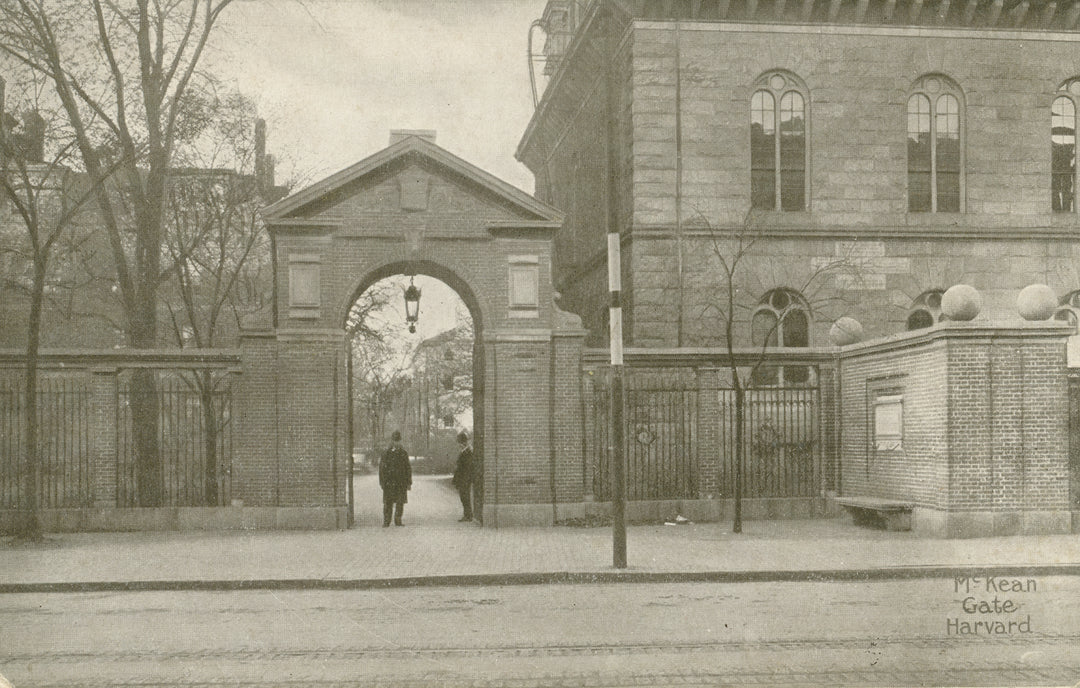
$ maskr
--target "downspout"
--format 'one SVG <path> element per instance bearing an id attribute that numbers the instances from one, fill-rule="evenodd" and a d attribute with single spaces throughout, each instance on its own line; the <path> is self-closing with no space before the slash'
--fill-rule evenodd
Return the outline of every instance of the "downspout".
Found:
<path id="1" fill-rule="evenodd" d="M 676 20 L 675 25 L 675 125 L 676 166 L 675 193 L 675 223 L 677 266 L 677 330 L 676 345 L 681 348 L 684 343 L 684 250 L 682 218 L 682 188 L 683 168 L 681 106 L 681 20 Z"/>

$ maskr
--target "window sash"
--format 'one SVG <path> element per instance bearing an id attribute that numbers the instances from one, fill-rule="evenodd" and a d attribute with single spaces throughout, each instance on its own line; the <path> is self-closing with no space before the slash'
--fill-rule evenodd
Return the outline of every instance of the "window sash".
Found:
<path id="1" fill-rule="evenodd" d="M 933 101 L 924 93 L 916 93 L 909 98 L 907 107 L 908 151 L 908 212 L 960 212 L 962 182 L 961 114 L 959 99 L 950 93 L 942 94 Z"/>
<path id="2" fill-rule="evenodd" d="M 754 209 L 797 211 L 806 209 L 806 171 L 807 163 L 805 98 L 799 91 L 787 91 L 777 100 L 772 91 L 758 90 L 753 94 L 751 102 L 751 204 Z"/>
<path id="3" fill-rule="evenodd" d="M 1052 211 L 1057 212 L 1075 212 L 1076 158 L 1076 107 L 1072 99 L 1066 96 L 1058 96 L 1052 103 L 1051 142 L 1051 181 Z"/>
<path id="4" fill-rule="evenodd" d="M 753 94 L 751 105 L 751 195 L 753 208 L 774 209 L 776 202 L 776 125 L 775 99 L 769 91 L 758 91 Z"/>

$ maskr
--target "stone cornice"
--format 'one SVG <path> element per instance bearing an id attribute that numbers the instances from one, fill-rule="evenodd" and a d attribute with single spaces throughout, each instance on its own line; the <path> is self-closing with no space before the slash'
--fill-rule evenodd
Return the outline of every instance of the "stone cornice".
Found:
<path id="1" fill-rule="evenodd" d="M 925 329 L 903 332 L 866 342 L 861 342 L 837 348 L 841 360 L 853 357 L 888 352 L 952 340 L 979 340 L 987 342 L 1008 339 L 1021 339 L 1028 340 L 1037 338 L 1058 339 L 1064 343 L 1064 339 L 1074 333 L 1074 328 L 1066 323 L 1055 321 L 1030 322 L 1017 320 L 993 322 L 979 321 L 968 322 L 946 321 Z"/>
<path id="2" fill-rule="evenodd" d="M 683 237 L 734 236 L 737 231 L 747 237 L 827 239 L 915 239 L 970 240 L 1042 240 L 1075 241 L 1080 239 L 1080 220 L 1072 226 L 1064 223 L 1057 225 L 990 227 L 968 221 L 962 226 L 946 218 L 933 218 L 937 220 L 918 224 L 892 225 L 844 225 L 812 226 L 792 224 L 773 224 L 758 226 L 747 232 L 733 226 L 710 229 L 698 227 L 683 227 Z M 674 238 L 674 226 L 670 224 L 656 225 L 637 224 L 625 241 Z"/>
<path id="3" fill-rule="evenodd" d="M 1052 30 L 1029 28 L 1008 28 L 961 26 L 918 26 L 874 25 L 785 24 L 762 22 L 686 22 L 680 25 L 683 31 L 721 31 L 731 33 L 786 33 L 791 36 L 800 33 L 811 33 L 815 36 L 867 36 L 912 38 L 977 39 L 993 38 L 999 40 L 1030 41 L 1080 42 L 1080 33 L 1074 29 Z M 634 28 L 653 29 L 671 29 L 672 22 L 635 21 Z"/>
<path id="4" fill-rule="evenodd" d="M 1074 31 L 1080 16 L 1080 5 L 1074 0 L 859 0 L 855 3 L 838 0 L 778 0 L 772 3 L 760 3 L 755 0 L 692 0 L 688 3 L 675 3 L 670 0 L 619 0 L 619 4 L 641 22 L 669 23 L 677 20 L 689 25 L 700 23 L 766 23 L 810 25 L 816 27 L 854 25 L 866 26 L 967 28 L 985 30 Z"/>

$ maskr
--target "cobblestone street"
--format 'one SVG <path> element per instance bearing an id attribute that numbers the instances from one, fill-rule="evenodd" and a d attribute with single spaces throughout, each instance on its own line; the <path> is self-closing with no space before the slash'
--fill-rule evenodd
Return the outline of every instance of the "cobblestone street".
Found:
<path id="1" fill-rule="evenodd" d="M 584 582 L 612 575 L 610 528 L 482 528 L 458 521 L 460 505 L 444 477 L 416 476 L 402 528 L 382 529 L 377 480 L 366 475 L 357 480 L 357 529 L 337 532 L 125 533 L 55 534 L 38 546 L 4 545 L 0 559 L 0 660 L 0 673 L 17 688 L 76 686 L 438 686 L 891 685 L 1074 685 L 1080 678 L 1080 577 L 1076 576 L 1077 546 L 1074 536 L 943 540 L 858 528 L 843 518 L 814 521 L 749 521 L 742 536 L 732 536 L 728 524 L 708 523 L 679 527 L 635 526 L 629 529 L 631 567 L 614 582 L 554 585 L 540 573 L 565 572 Z"/>
<path id="2" fill-rule="evenodd" d="M 299 685 L 476 686 L 765 684 L 770 685 L 1072 685 L 1080 676 L 1080 582 L 1074 577 L 1035 578 L 1035 589 L 1025 593 L 989 594 L 982 580 L 970 593 L 960 582 L 944 579 L 892 582 L 590 585 L 447 588 L 357 592 L 121 593 L 91 595 L 10 595 L 0 597 L 0 672 L 16 687 L 136 685 L 145 686 L 266 686 Z M 990 619 L 1012 617 L 1031 619 L 1026 633 L 957 635 L 949 629 L 948 618 Z M 963 612 L 966 597 L 1010 599 L 1019 607 L 1011 616 Z"/>

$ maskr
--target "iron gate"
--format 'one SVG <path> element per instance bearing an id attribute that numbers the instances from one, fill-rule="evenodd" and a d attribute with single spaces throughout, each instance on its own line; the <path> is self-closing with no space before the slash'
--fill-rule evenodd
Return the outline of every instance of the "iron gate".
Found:
<path id="1" fill-rule="evenodd" d="M 630 500 L 666 500 L 704 498 L 704 466 L 716 471 L 715 481 L 720 498 L 734 496 L 736 457 L 736 413 L 734 388 L 702 388 L 696 378 L 675 374 L 645 374 L 628 369 L 624 381 L 624 433 L 626 452 L 626 497 Z M 817 496 L 822 485 L 823 473 L 820 389 L 815 384 L 795 387 L 757 387 L 746 390 L 744 403 L 743 496 L 749 498 L 788 498 Z M 591 470 L 592 494 L 602 501 L 612 500 L 610 430 L 610 380 L 605 369 L 588 372 L 585 451 Z M 716 412 L 702 410 L 715 405 L 702 402 L 714 394 Z"/>

